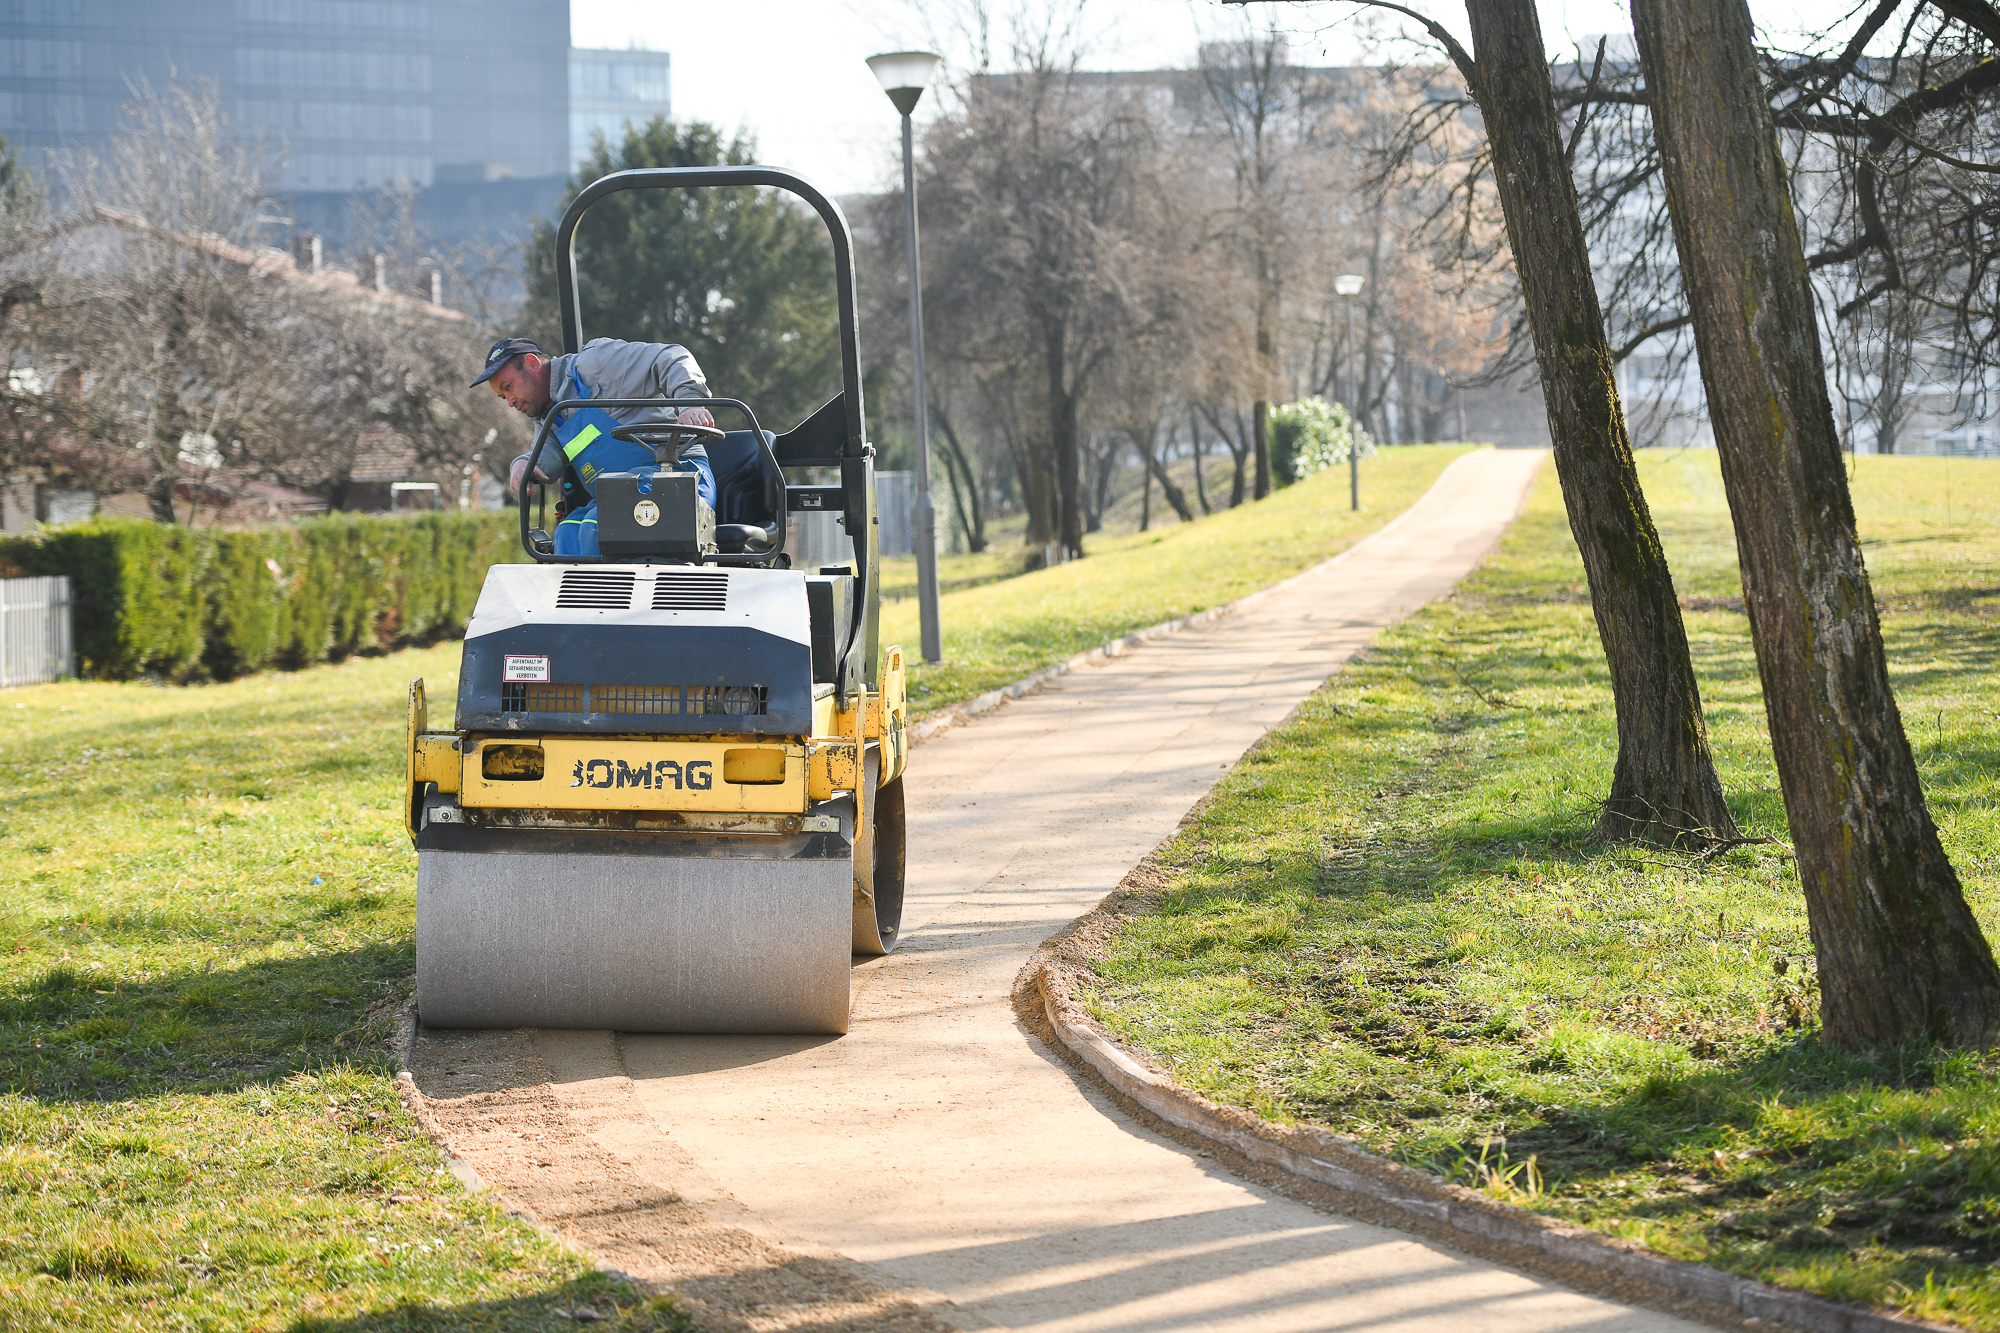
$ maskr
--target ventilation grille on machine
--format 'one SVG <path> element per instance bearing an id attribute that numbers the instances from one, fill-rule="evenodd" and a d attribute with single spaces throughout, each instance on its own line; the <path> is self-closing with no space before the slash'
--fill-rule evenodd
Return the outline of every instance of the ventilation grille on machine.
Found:
<path id="1" fill-rule="evenodd" d="M 728 575 L 722 572 L 663 572 L 657 574 L 651 605 L 652 610 L 699 611 L 721 611 L 727 609 Z"/>
<path id="2" fill-rule="evenodd" d="M 765 716 L 768 710 L 768 686 L 568 685 L 504 683 L 502 698 L 502 712 L 582 714 L 586 712 L 615 714 Z"/>
<path id="3" fill-rule="evenodd" d="M 502 712 L 569 713 L 584 711 L 585 687 L 580 685 L 534 684 L 511 682 L 503 684 Z"/>
<path id="4" fill-rule="evenodd" d="M 681 710 L 681 688 L 673 685 L 644 685 L 630 686 L 596 685 L 590 691 L 592 711 L 602 713 L 637 714 L 678 714 Z"/>
<path id="5" fill-rule="evenodd" d="M 563 573 L 556 602 L 557 609 L 629 609 L 632 600 L 636 577 L 635 572 L 570 568 Z"/>

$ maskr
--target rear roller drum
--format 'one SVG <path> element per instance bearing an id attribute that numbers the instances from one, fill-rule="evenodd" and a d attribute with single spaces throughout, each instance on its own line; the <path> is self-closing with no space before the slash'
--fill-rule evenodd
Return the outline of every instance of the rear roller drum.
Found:
<path id="1" fill-rule="evenodd" d="M 861 792 L 857 793 L 857 823 L 854 850 L 853 953 L 858 956 L 880 956 L 892 951 L 899 934 L 904 894 L 906 854 L 904 788 L 900 777 L 885 787 L 877 787 L 881 764 L 879 749 L 867 750 Z"/>

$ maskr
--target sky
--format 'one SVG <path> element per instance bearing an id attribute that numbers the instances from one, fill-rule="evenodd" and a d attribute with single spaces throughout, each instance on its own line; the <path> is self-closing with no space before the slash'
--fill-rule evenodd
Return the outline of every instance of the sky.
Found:
<path id="1" fill-rule="evenodd" d="M 749 0 L 720 6 L 709 0 L 571 0 L 572 42 L 580 47 L 647 48 L 671 53 L 673 114 L 755 133 L 762 162 L 794 169 L 834 195 L 881 190 L 899 177 L 898 116 L 864 64 L 866 56 L 885 51 L 931 48 L 947 56 L 946 72 L 976 67 L 975 45 L 949 19 L 966 5 L 912 0 Z M 1086 0 L 1083 9 L 1086 68 L 1145 69 L 1187 65 L 1201 39 L 1243 30 L 1244 10 L 1212 0 Z M 1348 65 L 1377 56 L 1410 24 L 1356 16 L 1357 6 L 1337 0 L 1251 5 L 1258 21 L 1273 20 L 1290 36 L 1299 63 Z M 1624 0 L 1541 0 L 1544 36 L 1552 52 L 1569 54 L 1584 37 L 1632 30 Z M 1752 14 L 1768 29 L 1796 32 L 1813 0 L 1752 0 Z M 1433 15 L 1466 41 L 1463 6 L 1446 0 L 1404 0 L 1413 8 Z M 1045 9 L 1045 0 L 990 0 L 992 10 Z M 920 122 L 936 100 L 928 95 L 916 114 Z M 996 48 L 995 67 L 1005 67 L 1004 51 Z"/>

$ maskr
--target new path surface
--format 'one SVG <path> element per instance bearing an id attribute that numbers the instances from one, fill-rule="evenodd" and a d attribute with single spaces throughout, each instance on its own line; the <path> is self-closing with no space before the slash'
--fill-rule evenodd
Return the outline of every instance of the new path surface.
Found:
<path id="1" fill-rule="evenodd" d="M 744 1327 L 888 1326 L 897 1319 L 1066 1333 L 1102 1330 L 1664 1330 L 1690 1327 L 1665 1315 L 1583 1295 L 1397 1232 L 1332 1215 L 1229 1175 L 1204 1155 L 1141 1127 L 1026 1032 L 1010 1004 L 1015 978 L 1038 944 L 1099 902 L 1165 836 L 1226 768 L 1384 626 L 1447 591 L 1488 553 L 1519 507 L 1543 454 L 1485 450 L 1466 455 L 1404 516 L 1347 554 L 1218 620 L 1082 671 L 932 740 L 914 753 L 908 779 L 910 850 L 906 933 L 896 954 L 856 966 L 853 1029 L 844 1039 L 521 1033 L 537 1062 L 513 1081 L 548 1080 L 536 1096 L 451 1083 L 477 1052 L 434 1039 L 418 1079 L 445 1109 L 458 1150 L 521 1199 L 550 1169 L 508 1165 L 505 1105 L 562 1108 L 543 1135 L 624 1178 L 591 1196 L 637 1195 L 608 1231 L 559 1198 L 533 1207 L 632 1271 L 681 1280 L 728 1265 L 644 1233 L 689 1222 L 672 1208 L 707 1207 L 705 1224 L 756 1236 L 749 1264 L 774 1283 L 758 1297 L 723 1300 Z M 842 1293 L 807 1292 L 783 1272 L 787 1255 L 809 1254 L 845 1273 Z"/>

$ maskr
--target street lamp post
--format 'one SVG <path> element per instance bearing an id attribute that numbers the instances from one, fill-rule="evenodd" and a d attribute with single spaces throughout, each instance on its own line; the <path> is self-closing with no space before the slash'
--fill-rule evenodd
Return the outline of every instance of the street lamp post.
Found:
<path id="1" fill-rule="evenodd" d="M 878 54 L 866 61 L 901 116 L 903 166 L 906 200 L 906 236 L 913 348 L 916 495 L 914 519 L 922 657 L 927 664 L 941 661 L 941 652 L 936 561 L 935 513 L 929 486 L 927 386 L 925 376 L 916 191 L 914 179 L 912 113 L 941 58 L 934 53 L 916 51 Z"/>
<path id="2" fill-rule="evenodd" d="M 1349 390 L 1350 440 L 1349 444 L 1351 509 L 1358 511 L 1358 462 L 1359 428 L 1356 401 L 1361 395 L 1355 383 L 1354 366 L 1354 299 L 1365 286 L 1365 276 L 1356 274 L 1347 274 L 1336 277 L 1334 287 L 1337 294 L 1344 298 L 1346 309 L 1346 334 Z"/>

